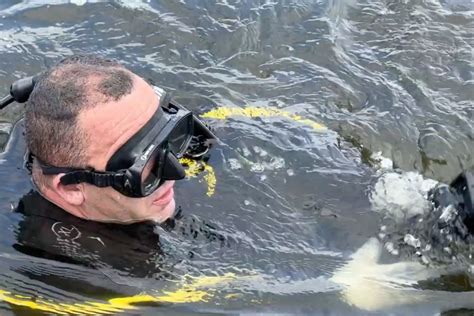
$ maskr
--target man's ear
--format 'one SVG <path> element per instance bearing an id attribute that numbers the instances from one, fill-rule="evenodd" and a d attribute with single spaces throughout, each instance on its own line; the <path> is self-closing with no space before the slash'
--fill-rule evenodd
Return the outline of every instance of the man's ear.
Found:
<path id="1" fill-rule="evenodd" d="M 79 206 L 83 204 L 85 199 L 83 188 L 82 184 L 75 184 L 65 185 L 60 182 L 61 177 L 64 176 L 64 173 L 53 176 L 52 185 L 55 192 L 64 200 L 68 203 L 75 206 Z"/>

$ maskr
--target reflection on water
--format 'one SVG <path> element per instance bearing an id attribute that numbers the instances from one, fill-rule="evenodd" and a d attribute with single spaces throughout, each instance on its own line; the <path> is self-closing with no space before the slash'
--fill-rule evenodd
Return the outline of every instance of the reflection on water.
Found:
<path id="1" fill-rule="evenodd" d="M 57 302 L 101 301 L 144 293 L 155 297 L 180 288 L 184 276 L 201 277 L 235 274 L 234 282 L 221 284 L 203 302 L 151 306 L 133 312 L 180 314 L 203 312 L 324 313 L 364 315 L 368 313 L 423 314 L 472 307 L 471 274 L 466 266 L 471 252 L 467 247 L 454 248 L 446 255 L 447 238 L 430 252 L 423 248 L 431 235 L 430 227 L 441 214 L 433 212 L 425 199 L 427 178 L 446 183 L 466 167 L 474 165 L 473 80 L 474 73 L 472 40 L 474 6 L 470 0 L 389 1 L 296 0 L 274 1 L 243 0 L 195 1 L 5 0 L 0 3 L 0 49 L 2 53 L 0 80 L 5 94 L 12 80 L 41 71 L 65 55 L 80 52 L 92 52 L 120 60 L 140 75 L 173 92 L 178 99 L 200 115 L 218 107 L 276 109 L 280 115 L 247 117 L 244 112 L 222 119 L 208 117 L 222 143 L 209 158 L 217 180 L 214 194 L 209 198 L 203 174 L 180 182 L 176 189 L 182 216 L 165 227 L 155 227 L 162 254 L 147 262 L 150 272 L 146 277 L 135 276 L 126 269 L 117 269 L 98 258 L 93 266 L 61 263 L 38 249 L 27 256 L 11 248 L 18 242 L 18 226 L 29 219 L 13 211 L 32 186 L 22 166 L 24 147 L 21 135 L 14 136 L 5 154 L 0 155 L 0 219 L 2 226 L 0 288 L 30 297 L 39 295 Z M 11 130 L 11 124 L 21 116 L 21 106 L 13 105 L 0 115 L 0 148 Z M 0 302 L 3 314 L 22 311 L 19 306 Z M 317 132 L 311 124 L 295 121 L 295 117 L 327 126 L 327 130 Z M 393 166 L 404 171 L 399 173 L 383 169 Z M 387 158 L 378 166 L 377 152 Z M 453 254 L 466 260 L 451 260 Z"/>

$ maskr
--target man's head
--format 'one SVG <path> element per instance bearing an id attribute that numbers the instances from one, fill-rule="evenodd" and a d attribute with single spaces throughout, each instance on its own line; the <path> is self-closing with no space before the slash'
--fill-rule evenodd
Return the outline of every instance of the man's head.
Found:
<path id="1" fill-rule="evenodd" d="M 173 185 L 173 181 L 165 182 L 154 192 L 148 196 L 140 198 L 127 197 L 110 187 L 101 188 L 87 183 L 70 184 L 66 185 L 60 182 L 64 174 L 44 175 L 38 161 L 52 166 L 105 171 L 107 163 L 114 154 L 120 148 L 150 120 L 160 105 L 160 96 L 145 81 L 116 62 L 92 56 L 73 56 L 64 60 L 43 74 L 38 80 L 26 106 L 26 136 L 29 149 L 38 158 L 33 165 L 33 179 L 45 197 L 72 214 L 91 220 L 126 223 L 147 220 L 163 221 L 173 215 L 175 207 Z"/>

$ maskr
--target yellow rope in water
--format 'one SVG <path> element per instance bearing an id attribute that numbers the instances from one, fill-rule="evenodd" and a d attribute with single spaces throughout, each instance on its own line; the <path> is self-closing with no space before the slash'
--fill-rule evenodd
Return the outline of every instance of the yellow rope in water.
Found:
<path id="1" fill-rule="evenodd" d="M 139 303 L 189 303 L 206 301 L 208 297 L 212 296 L 212 292 L 203 290 L 200 288 L 209 288 L 235 279 L 235 274 L 229 273 L 222 276 L 208 276 L 195 278 L 191 278 L 192 283 L 183 285 L 182 287 L 174 291 L 164 291 L 162 296 L 154 296 L 146 294 L 114 298 L 110 299 L 105 302 L 99 302 L 87 301 L 80 303 L 59 303 L 39 297 L 15 294 L 9 291 L 4 290 L 0 290 L 0 299 L 13 305 L 29 308 L 34 310 L 57 314 L 58 315 L 84 315 L 113 314 L 127 310 L 136 309 L 139 307 L 132 305 Z"/>
<path id="2" fill-rule="evenodd" d="M 215 173 L 213 167 L 204 162 L 198 160 L 194 160 L 187 158 L 181 158 L 179 162 L 187 167 L 186 172 L 186 176 L 191 177 L 196 177 L 200 172 L 205 171 L 204 180 L 206 181 L 208 189 L 207 190 L 207 196 L 211 197 L 215 192 L 215 188 L 217 181 Z"/>
<path id="3" fill-rule="evenodd" d="M 311 126 L 314 130 L 322 131 L 327 130 L 327 127 L 310 119 L 306 119 L 300 116 L 287 111 L 276 108 L 270 107 L 258 107 L 250 106 L 245 108 L 231 107 L 219 107 L 211 110 L 200 116 L 206 118 L 210 118 L 215 119 L 224 120 L 232 116 L 242 116 L 250 118 L 267 117 L 284 117 L 297 122 L 307 125 Z"/>

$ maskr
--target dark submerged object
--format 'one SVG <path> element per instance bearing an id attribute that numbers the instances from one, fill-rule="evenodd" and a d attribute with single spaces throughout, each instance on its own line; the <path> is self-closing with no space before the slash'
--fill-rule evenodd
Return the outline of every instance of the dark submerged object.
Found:
<path id="1" fill-rule="evenodd" d="M 431 191 L 429 195 L 431 200 L 433 201 L 436 207 L 443 207 L 454 206 L 463 222 L 466 226 L 470 234 L 474 234 L 474 170 L 472 169 L 463 172 L 453 180 L 449 187 L 445 185 L 437 187 Z"/>
<path id="2" fill-rule="evenodd" d="M 16 81 L 11 85 L 9 94 L 0 100 L 0 109 L 2 109 L 13 102 L 23 103 L 27 101 L 33 89 L 37 79 L 36 75 L 31 77 L 23 78 Z"/>
<path id="3" fill-rule="evenodd" d="M 100 187 L 111 187 L 123 194 L 130 197 L 143 197 L 153 193 L 165 180 L 177 180 L 185 178 L 185 171 L 178 159 L 185 156 L 197 159 L 205 155 L 216 141 L 216 137 L 207 126 L 202 123 L 192 112 L 176 102 L 162 89 L 154 87 L 155 91 L 160 97 L 160 106 L 150 120 L 129 140 L 113 155 L 107 164 L 105 171 L 97 171 L 93 169 L 83 169 L 51 166 L 43 162 L 31 152 L 29 160 L 36 158 L 44 174 L 59 174 L 64 173 L 60 181 L 65 185 L 85 182 Z M 11 85 L 9 95 L 0 100 L 0 110 L 15 101 L 21 103 L 26 102 L 32 92 L 37 81 L 38 75 L 18 80 Z M 149 171 L 145 176 L 145 170 Z"/>

